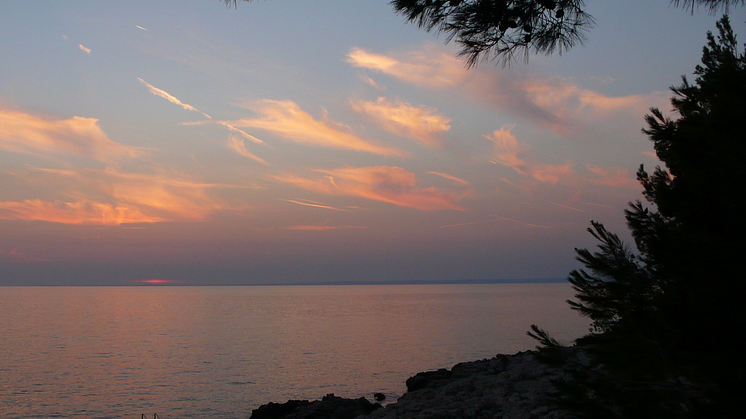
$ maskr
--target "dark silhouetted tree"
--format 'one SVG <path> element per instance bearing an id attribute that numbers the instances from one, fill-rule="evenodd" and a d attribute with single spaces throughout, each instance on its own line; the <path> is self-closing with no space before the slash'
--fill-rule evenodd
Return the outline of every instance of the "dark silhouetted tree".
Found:
<path id="1" fill-rule="evenodd" d="M 677 118 L 670 119 L 657 109 L 651 109 L 645 130 L 665 168 L 657 167 L 651 175 L 641 166 L 638 175 L 650 208 L 638 200 L 624 212 L 638 251 L 634 252 L 599 223 L 592 223 L 591 233 L 600 243 L 597 251 L 577 250 L 578 259 L 586 268 L 571 272 L 569 279 L 577 293 L 570 306 L 592 320 L 591 333 L 576 341 L 590 357 L 584 362 L 571 363 L 571 378 L 557 383 L 560 404 L 581 417 L 628 418 L 743 417 L 742 395 L 746 387 L 746 363 L 737 337 L 746 329 L 745 280 L 742 258 L 746 251 L 746 150 L 746 55 L 739 53 L 736 38 L 725 15 L 718 23 L 719 36 L 708 33 L 701 64 L 696 67 L 694 85 L 685 78 L 680 86 L 671 88 L 675 95 L 671 102 Z M 530 333 L 544 345 L 544 353 L 553 346 L 542 330 L 534 327 Z"/>

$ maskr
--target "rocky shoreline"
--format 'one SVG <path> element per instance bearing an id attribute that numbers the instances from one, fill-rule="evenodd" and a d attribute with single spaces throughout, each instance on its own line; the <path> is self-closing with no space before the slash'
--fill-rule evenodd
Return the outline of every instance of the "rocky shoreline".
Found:
<path id="1" fill-rule="evenodd" d="M 498 355 L 492 358 L 458 364 L 449 369 L 419 373 L 406 381 L 408 391 L 395 402 L 383 407 L 364 398 L 349 399 L 328 395 L 319 401 L 290 401 L 281 404 L 270 403 L 255 410 L 250 419 L 385 419 L 464 418 L 485 419 L 489 418 L 512 419 L 567 419 L 572 416 L 552 409 L 551 395 L 553 390 L 550 380 L 561 378 L 564 371 L 559 367 L 551 367 L 536 360 L 532 350 L 511 355 Z M 575 357 L 580 356 L 576 348 L 564 348 L 575 352 Z"/>

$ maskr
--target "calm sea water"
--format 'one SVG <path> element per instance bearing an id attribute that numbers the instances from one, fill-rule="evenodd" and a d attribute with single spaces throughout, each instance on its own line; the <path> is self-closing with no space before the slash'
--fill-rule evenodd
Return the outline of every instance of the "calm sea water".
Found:
<path id="1" fill-rule="evenodd" d="M 568 284 L 484 284 L 472 285 L 277 286 L 268 287 L 0 287 L 0 418 L 138 418 L 156 413 L 162 418 L 249 418 L 251 410 L 268 401 L 282 402 L 288 399 L 315 399 L 329 393 L 350 397 L 369 397 L 380 390 L 393 400 L 405 391 L 404 380 L 417 372 L 451 366 L 456 363 L 534 348 L 535 342 L 524 334 L 534 322 L 567 342 L 585 333 L 589 323 L 570 310 L 564 301 L 573 295 Z"/>

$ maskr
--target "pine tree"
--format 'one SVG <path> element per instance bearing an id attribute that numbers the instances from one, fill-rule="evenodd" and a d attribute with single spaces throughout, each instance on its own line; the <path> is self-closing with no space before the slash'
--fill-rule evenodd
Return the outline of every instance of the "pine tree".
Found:
<path id="1" fill-rule="evenodd" d="M 505 65 L 519 58 L 527 62 L 530 54 L 550 54 L 556 51 L 560 53 L 584 42 L 587 34 L 595 25 L 594 19 L 587 13 L 584 0 L 390 0 L 395 12 L 404 16 L 408 22 L 413 22 L 423 29 L 446 35 L 446 42 L 453 40 L 461 47 L 460 56 L 465 58 L 468 66 L 474 66 L 481 60 L 495 59 Z M 691 9 L 692 14 L 699 7 L 705 8 L 714 13 L 721 9 L 727 10 L 731 5 L 743 5 L 746 0 L 669 0 L 675 6 Z M 239 0 L 223 0 L 227 5 L 237 7 Z"/>
<path id="2" fill-rule="evenodd" d="M 577 258 L 586 268 L 571 272 L 569 279 L 577 293 L 571 307 L 592 320 L 591 332 L 576 342 L 588 357 L 587 361 L 569 360 L 571 379 L 556 383 L 559 393 L 558 403 L 582 417 L 592 418 L 743 417 L 740 400 L 746 387 L 744 358 L 735 340 L 746 324 L 744 276 L 740 259 L 746 250 L 746 184 L 746 132 L 743 121 L 746 114 L 746 55 L 739 54 L 736 39 L 726 15 L 718 23 L 719 37 L 709 32 L 693 85 L 684 77 L 681 86 L 673 88 L 672 106 L 678 118 L 673 121 L 656 108 L 645 118 L 649 127 L 645 130 L 665 168 L 657 167 L 651 176 L 641 165 L 638 175 L 649 207 L 637 200 L 624 212 L 638 252 L 634 252 L 599 223 L 592 223 L 591 233 L 600 243 L 597 251 L 577 250 Z M 544 343 L 544 353 L 553 346 L 540 329 L 533 327 L 532 335 Z"/>

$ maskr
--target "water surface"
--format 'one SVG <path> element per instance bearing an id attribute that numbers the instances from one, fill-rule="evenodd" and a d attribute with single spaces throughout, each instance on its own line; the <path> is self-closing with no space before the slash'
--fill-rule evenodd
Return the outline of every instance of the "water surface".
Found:
<path id="1" fill-rule="evenodd" d="M 586 332 L 588 322 L 571 312 L 564 301 L 573 295 L 568 284 L 462 284 L 458 285 L 412 285 L 225 287 L 2 287 L 0 295 L 0 416 L 11 418 L 134 418 L 157 412 L 163 419 L 200 417 L 245 418 L 262 403 L 292 399 L 314 399 L 328 393 L 349 397 L 369 397 L 380 391 L 394 399 L 405 391 L 404 380 L 419 371 L 448 367 L 456 363 L 534 348 L 535 342 L 524 334 L 534 322 L 566 342 Z"/>

